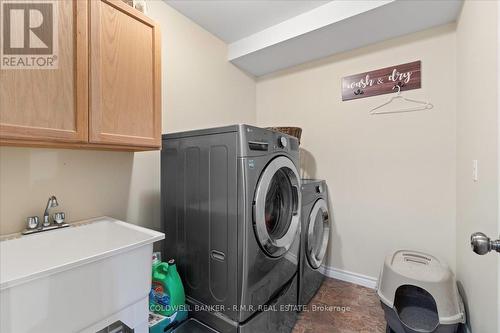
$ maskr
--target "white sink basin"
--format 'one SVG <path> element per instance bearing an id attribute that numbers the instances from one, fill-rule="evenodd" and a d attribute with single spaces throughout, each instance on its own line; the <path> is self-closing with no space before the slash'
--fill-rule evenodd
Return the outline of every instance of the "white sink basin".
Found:
<path id="1" fill-rule="evenodd" d="M 51 333 L 89 332 L 95 333 L 119 319 L 137 332 L 147 332 L 148 306 L 148 297 L 151 279 L 151 259 L 153 243 L 164 238 L 164 234 L 106 217 L 84 221 L 88 223 L 57 230 L 49 231 L 0 242 L 0 333 L 44 332 Z"/>

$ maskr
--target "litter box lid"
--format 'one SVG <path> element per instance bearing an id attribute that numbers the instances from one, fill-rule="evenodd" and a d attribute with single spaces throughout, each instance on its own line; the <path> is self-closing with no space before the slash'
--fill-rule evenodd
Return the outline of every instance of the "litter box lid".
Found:
<path id="1" fill-rule="evenodd" d="M 465 315 L 463 303 L 458 291 L 454 275 L 445 263 L 434 256 L 421 252 L 409 250 L 398 250 L 387 256 L 380 274 L 377 290 L 377 294 L 382 302 L 389 307 L 393 308 L 397 289 L 401 286 L 406 285 L 411 285 L 419 287 L 425 290 L 433 297 L 437 307 L 440 324 L 455 324 L 460 322 L 465 323 Z"/>

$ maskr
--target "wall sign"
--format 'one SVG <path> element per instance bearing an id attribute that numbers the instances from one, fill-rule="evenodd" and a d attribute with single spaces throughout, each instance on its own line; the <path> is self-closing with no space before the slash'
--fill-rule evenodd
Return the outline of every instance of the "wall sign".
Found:
<path id="1" fill-rule="evenodd" d="M 345 101 L 384 94 L 393 93 L 397 90 L 392 89 L 397 85 L 400 85 L 401 91 L 421 88 L 421 61 L 414 62 L 398 65 L 345 77 L 342 80 L 342 100 Z"/>

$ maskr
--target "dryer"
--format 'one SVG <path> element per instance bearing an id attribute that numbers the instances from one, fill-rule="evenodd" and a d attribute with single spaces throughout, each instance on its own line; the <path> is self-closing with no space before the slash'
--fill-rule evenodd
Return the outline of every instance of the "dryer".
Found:
<path id="1" fill-rule="evenodd" d="M 163 146 L 161 154 L 161 189 L 162 225 L 166 235 L 163 252 L 165 258 L 175 257 L 185 289 L 188 303 L 197 319 L 221 332 L 291 332 L 296 319 L 295 311 L 280 311 L 282 305 L 296 305 L 297 294 L 298 260 L 300 247 L 301 183 L 298 171 L 299 155 L 297 139 L 277 132 L 246 125 L 235 125 L 224 127 L 163 135 Z"/>
<path id="2" fill-rule="evenodd" d="M 325 277 L 320 271 L 320 267 L 324 262 L 328 245 L 331 221 L 328 206 L 327 186 L 325 180 L 302 179 L 302 200 L 301 241 L 298 296 L 298 305 L 303 306 L 308 304 L 314 296 L 320 287 Z"/>

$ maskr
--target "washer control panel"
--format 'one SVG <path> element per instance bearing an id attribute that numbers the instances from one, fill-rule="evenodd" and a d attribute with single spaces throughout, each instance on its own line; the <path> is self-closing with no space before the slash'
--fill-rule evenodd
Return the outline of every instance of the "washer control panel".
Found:
<path id="1" fill-rule="evenodd" d="M 249 155 L 256 156 L 265 153 L 272 153 L 285 152 L 294 154 L 298 154 L 299 149 L 298 140 L 285 134 L 278 132 L 251 126 L 245 126 L 245 135 L 243 139 L 245 144 L 242 148 L 247 150 Z M 246 152 L 244 156 L 248 156 Z"/>

